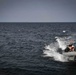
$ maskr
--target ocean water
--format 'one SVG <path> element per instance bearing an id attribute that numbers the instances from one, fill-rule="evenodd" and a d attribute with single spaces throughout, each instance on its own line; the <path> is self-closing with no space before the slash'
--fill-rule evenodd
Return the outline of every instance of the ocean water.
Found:
<path id="1" fill-rule="evenodd" d="M 0 75 L 76 75 L 76 62 L 70 62 L 67 57 L 63 56 L 61 52 L 63 52 L 67 45 L 71 42 L 75 43 L 76 41 L 76 23 L 0 23 Z"/>

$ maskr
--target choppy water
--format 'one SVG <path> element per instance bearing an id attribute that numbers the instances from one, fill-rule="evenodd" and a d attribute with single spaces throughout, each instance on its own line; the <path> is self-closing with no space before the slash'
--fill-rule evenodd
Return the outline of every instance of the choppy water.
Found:
<path id="1" fill-rule="evenodd" d="M 0 75 L 31 75 L 75 75 L 76 73 L 76 63 L 74 62 L 66 62 L 65 58 L 64 60 L 61 54 L 57 53 L 58 46 L 59 48 L 60 46 L 63 50 L 65 46 L 65 41 L 74 40 L 75 43 L 76 41 L 76 23 L 0 23 Z M 53 53 L 50 52 L 54 51 L 53 52 Z M 57 36 L 57 41 L 56 39 Z M 47 49 L 48 47 L 48 51 Z"/>

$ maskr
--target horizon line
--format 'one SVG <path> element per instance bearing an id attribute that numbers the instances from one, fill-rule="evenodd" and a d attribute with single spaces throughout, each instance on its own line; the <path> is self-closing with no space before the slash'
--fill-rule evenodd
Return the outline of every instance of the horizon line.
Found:
<path id="1" fill-rule="evenodd" d="M 1 23 L 76 23 L 76 22 L 0 22 Z"/>

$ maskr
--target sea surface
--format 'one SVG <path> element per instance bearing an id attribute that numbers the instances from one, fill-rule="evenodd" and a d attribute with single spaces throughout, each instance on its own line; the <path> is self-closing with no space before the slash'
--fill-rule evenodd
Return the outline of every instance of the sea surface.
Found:
<path id="1" fill-rule="evenodd" d="M 56 50 L 62 44 L 61 50 L 63 46 L 62 42 L 63 43 L 65 39 L 65 38 L 71 40 L 69 39 L 76 41 L 76 23 L 0 23 L 0 75 L 76 75 L 76 62 L 69 62 L 63 61 L 62 57 L 61 56 Z M 53 51 L 52 56 L 51 54 L 51 50 Z M 49 46 L 48 50 L 45 48 Z M 58 40 L 56 40 L 56 37 L 58 37 Z"/>

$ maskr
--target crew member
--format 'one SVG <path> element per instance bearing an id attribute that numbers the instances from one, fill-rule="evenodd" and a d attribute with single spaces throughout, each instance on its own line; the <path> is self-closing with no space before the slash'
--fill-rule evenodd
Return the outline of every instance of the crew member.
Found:
<path id="1" fill-rule="evenodd" d="M 68 52 L 75 51 L 75 49 L 74 45 L 70 44 L 70 46 L 69 44 L 65 50 L 65 52 Z"/>

